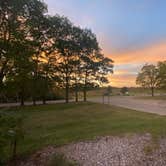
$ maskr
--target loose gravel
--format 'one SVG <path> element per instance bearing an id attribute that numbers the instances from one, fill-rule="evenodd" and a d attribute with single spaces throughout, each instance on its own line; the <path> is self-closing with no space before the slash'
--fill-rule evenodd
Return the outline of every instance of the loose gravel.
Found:
<path id="1" fill-rule="evenodd" d="M 26 162 L 19 164 L 22 166 L 46 166 L 45 164 L 49 157 L 56 153 L 64 154 L 67 159 L 75 161 L 81 166 L 166 166 L 166 139 L 159 139 L 157 146 L 154 146 L 154 143 L 150 134 L 146 134 L 142 135 L 134 134 L 136 135 L 127 135 L 122 137 L 112 136 L 101 137 L 91 141 L 82 142 L 74 143 L 57 148 L 53 147 L 48 147 L 39 152 L 35 154 Z"/>

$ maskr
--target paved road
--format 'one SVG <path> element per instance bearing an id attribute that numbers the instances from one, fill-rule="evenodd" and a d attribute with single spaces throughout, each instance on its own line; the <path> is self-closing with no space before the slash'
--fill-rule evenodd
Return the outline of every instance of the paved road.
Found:
<path id="1" fill-rule="evenodd" d="M 140 99 L 130 96 L 111 96 L 110 99 L 110 103 L 108 104 L 118 106 L 135 110 L 140 111 L 151 113 L 159 114 L 160 115 L 166 115 L 166 101 L 162 100 L 143 99 Z M 21 104 L 19 103 L 7 103 L 3 104 L 0 104 L 0 108 L 5 107 L 9 107 L 18 106 Z M 103 103 L 102 97 L 100 98 L 93 98 L 89 99 L 89 101 L 99 103 Z M 58 100 L 56 101 L 47 101 L 47 104 L 64 103 L 64 100 Z M 25 105 L 32 105 L 32 102 L 25 102 Z M 40 101 L 36 103 L 39 104 L 43 104 Z M 107 104 L 107 99 L 105 101 Z"/>
<path id="2" fill-rule="evenodd" d="M 138 99 L 134 97 L 130 96 L 111 96 L 110 99 L 110 104 L 113 105 L 122 107 L 131 109 L 145 112 L 158 114 L 161 115 L 166 115 L 166 101 L 164 100 L 160 100 L 144 99 Z M 89 101 L 100 103 L 103 103 L 102 98 L 93 98 Z M 105 99 L 105 102 L 107 102 L 107 99 Z"/>
<path id="3" fill-rule="evenodd" d="M 6 107 L 4 108 L 9 107 L 13 107 L 20 106 L 20 103 L 0 103 L 0 108 L 3 108 Z M 63 103 L 65 103 L 65 101 L 63 100 L 51 100 L 53 101 L 48 101 L 45 103 L 50 104 Z M 25 102 L 24 105 L 26 106 L 33 105 L 33 103 L 31 102 Z M 38 101 L 37 100 L 36 105 L 38 105 L 42 104 L 42 101 Z"/>

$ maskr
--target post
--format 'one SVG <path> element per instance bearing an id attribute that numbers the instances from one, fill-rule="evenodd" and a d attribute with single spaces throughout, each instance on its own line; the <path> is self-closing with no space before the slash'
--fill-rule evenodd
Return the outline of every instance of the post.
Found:
<path id="1" fill-rule="evenodd" d="M 104 103 L 104 95 L 102 96 L 103 100 L 103 105 Z"/>
<path id="2" fill-rule="evenodd" d="M 108 93 L 108 104 L 110 104 L 110 95 Z"/>

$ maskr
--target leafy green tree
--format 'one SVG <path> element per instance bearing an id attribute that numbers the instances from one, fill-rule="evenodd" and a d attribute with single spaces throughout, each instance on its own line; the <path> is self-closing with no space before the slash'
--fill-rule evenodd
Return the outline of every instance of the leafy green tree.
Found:
<path id="1" fill-rule="evenodd" d="M 158 70 L 158 86 L 163 89 L 166 89 L 166 61 L 162 61 L 164 62 L 159 62 L 157 66 Z"/>
<path id="2" fill-rule="evenodd" d="M 84 101 L 88 100 L 87 99 L 87 92 L 88 84 L 93 80 L 92 76 L 93 77 L 95 73 L 94 69 L 95 65 L 94 61 L 96 54 L 96 53 L 99 49 L 99 48 L 95 34 L 92 33 L 91 30 L 87 29 L 84 29 L 83 32 L 81 43 L 82 50 L 81 53 L 81 63 L 80 67 L 82 80 L 81 81 L 83 85 L 83 91 Z"/>
<path id="3" fill-rule="evenodd" d="M 0 96 L 10 96 L 12 93 L 19 97 L 21 101 L 21 105 L 24 105 L 24 99 L 32 97 L 33 103 L 35 105 L 37 99 L 43 100 L 44 105 L 46 102 L 47 94 L 52 90 L 54 85 L 65 89 L 66 102 L 68 104 L 70 88 L 74 87 L 76 102 L 78 101 L 78 91 L 83 89 L 84 95 L 84 101 L 86 101 L 86 93 L 88 89 L 94 86 L 100 85 L 104 83 L 108 83 L 107 74 L 112 72 L 113 64 L 112 66 L 113 60 L 106 58 L 101 53 L 96 37 L 90 30 L 74 26 L 66 17 L 62 17 L 58 15 L 52 16 L 46 15 L 47 11 L 47 6 L 43 1 L 37 0 L 11 0 L 2 0 L 0 3 L 0 87 L 3 91 Z M 11 83 L 13 86 L 12 92 L 9 93 Z"/>
<path id="4" fill-rule="evenodd" d="M 78 92 L 80 91 L 81 85 L 80 87 L 81 75 L 81 55 L 83 48 L 81 44 L 83 35 L 83 31 L 80 27 L 76 27 L 74 25 L 72 29 L 73 36 L 73 40 L 75 44 L 75 48 L 73 52 L 74 57 L 73 58 L 73 66 L 74 64 L 73 72 L 71 80 L 72 82 L 72 86 L 74 90 L 75 94 L 75 101 L 78 102 Z"/>
<path id="5" fill-rule="evenodd" d="M 36 19 L 37 22 L 38 18 L 38 14 L 39 9 L 41 9 L 45 8 L 45 6 L 41 1 L 37 0 L 28 0 L 30 1 L 23 0 L 17 1 L 19 0 L 11 0 L 13 1 L 7 0 L 1 0 L 0 3 L 0 81 L 1 85 L 5 77 L 8 72 L 8 71 L 12 70 L 13 64 L 13 58 L 15 55 L 15 51 L 19 52 L 19 43 L 26 40 L 30 39 L 29 37 L 30 31 L 29 27 L 33 28 L 32 27 L 31 24 L 32 20 Z"/>
<path id="6" fill-rule="evenodd" d="M 96 37 L 90 30 L 85 29 L 84 32 L 84 37 L 82 42 L 83 48 L 81 59 L 82 59 L 81 65 L 81 69 L 82 73 L 81 72 L 82 80 L 82 81 L 84 85 L 83 91 L 84 97 L 84 101 L 88 100 L 87 99 L 87 85 L 90 84 L 96 86 L 96 85 L 100 85 L 104 83 L 108 83 L 109 81 L 107 77 L 108 74 L 113 72 L 113 61 L 109 58 L 104 57 L 104 55 L 100 53 L 101 51 L 98 44 Z"/>
<path id="7" fill-rule="evenodd" d="M 17 93 L 19 97 L 21 102 L 21 106 L 25 105 L 24 104 L 25 97 L 28 92 L 28 88 L 30 80 L 30 74 L 32 65 L 31 64 L 29 60 L 29 54 L 30 56 L 28 49 L 25 49 L 25 47 L 22 47 L 22 51 L 21 53 L 21 48 L 19 48 L 20 52 L 17 53 L 14 58 L 14 63 L 13 68 L 7 76 L 6 74 L 6 81 L 7 83 L 10 82 L 14 85 L 13 86 L 15 85 L 15 90 Z"/>
<path id="8" fill-rule="evenodd" d="M 57 70 L 64 83 L 65 91 L 65 98 L 67 104 L 69 101 L 69 90 L 71 86 L 72 75 L 73 73 L 76 62 L 75 59 L 75 54 L 74 54 L 77 49 L 77 44 L 75 41 L 75 35 L 73 32 L 73 26 L 68 19 L 65 18 L 62 23 L 63 23 L 63 34 L 65 34 L 66 35 L 61 38 L 63 39 L 58 40 L 56 47 L 58 51 L 59 57 L 57 65 Z"/>
<path id="9" fill-rule="evenodd" d="M 151 95 L 154 96 L 154 89 L 157 87 L 158 83 L 158 70 L 156 66 L 151 64 L 146 64 L 146 65 L 142 67 L 141 71 L 139 72 L 137 77 L 136 80 L 136 84 L 143 86 L 141 87 L 150 88 L 151 90 Z"/>
<path id="10" fill-rule="evenodd" d="M 13 63 L 13 57 L 14 55 L 13 50 L 16 50 L 17 46 L 17 41 L 21 39 L 19 38 L 23 38 L 24 35 L 21 30 L 20 32 L 19 30 L 22 24 L 20 19 L 19 21 L 19 15 L 20 17 L 23 13 L 22 10 L 23 4 L 22 0 L 19 6 L 16 0 L 11 1 L 1 0 L 0 3 L 0 84 L 2 87 L 3 81 L 7 73 L 12 69 Z"/>
<path id="11" fill-rule="evenodd" d="M 5 80 L 7 80 L 9 76 L 12 72 L 13 74 L 16 69 L 19 74 L 19 81 L 21 75 L 24 76 L 19 72 L 18 71 L 19 66 L 21 66 L 20 70 L 27 67 L 27 60 L 32 55 L 28 50 L 28 54 L 29 53 L 27 58 L 25 56 L 27 49 L 27 45 L 29 46 L 32 41 L 32 29 L 34 30 L 36 28 L 33 23 L 38 21 L 41 15 L 43 15 L 43 14 L 46 9 L 46 5 L 42 2 L 39 0 L 28 0 L 30 1 L 23 0 L 17 1 L 19 0 L 1 0 L 0 3 L 0 87 L 1 89 L 4 84 Z M 24 91 L 20 92 L 20 96 L 23 96 L 22 92 L 23 92 Z M 21 97 L 22 103 L 23 105 L 23 97 Z M 20 60 L 22 64 L 19 63 Z M 23 73 L 25 74 L 25 70 Z M 23 81 L 21 85 L 23 85 Z M 24 58 L 25 62 L 23 60 Z"/>
<path id="12" fill-rule="evenodd" d="M 32 89 L 31 93 L 33 101 L 33 104 L 36 105 L 36 101 L 38 97 L 39 99 L 39 94 L 41 94 L 40 89 L 43 93 L 43 89 L 40 87 L 42 79 L 41 80 L 41 76 L 43 79 L 42 73 L 43 73 L 41 65 L 43 64 L 43 53 L 48 49 L 49 39 L 47 34 L 49 29 L 49 20 L 46 18 L 45 13 L 47 12 L 47 8 L 45 4 L 40 1 L 37 1 L 39 2 L 33 5 L 34 10 L 30 10 L 31 18 L 31 19 L 27 21 L 27 25 L 29 30 L 29 38 L 31 42 L 30 44 L 31 48 L 33 51 L 33 53 L 31 57 L 31 61 L 33 65 L 32 69 L 31 78 L 32 76 L 31 82 L 32 80 L 31 85 Z"/>

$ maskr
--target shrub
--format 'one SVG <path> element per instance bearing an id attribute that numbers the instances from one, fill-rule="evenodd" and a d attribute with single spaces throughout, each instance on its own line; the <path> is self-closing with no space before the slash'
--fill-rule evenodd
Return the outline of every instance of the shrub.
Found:
<path id="1" fill-rule="evenodd" d="M 22 126 L 23 124 L 23 118 L 20 116 L 16 116 L 11 113 L 10 114 L 7 112 L 0 112 L 0 147 L 0 164 L 4 163 L 7 159 L 8 157 L 14 159 L 15 159 L 17 152 L 17 144 L 19 140 L 23 138 L 24 134 Z M 10 153 L 11 155 L 11 156 L 9 155 Z"/>

